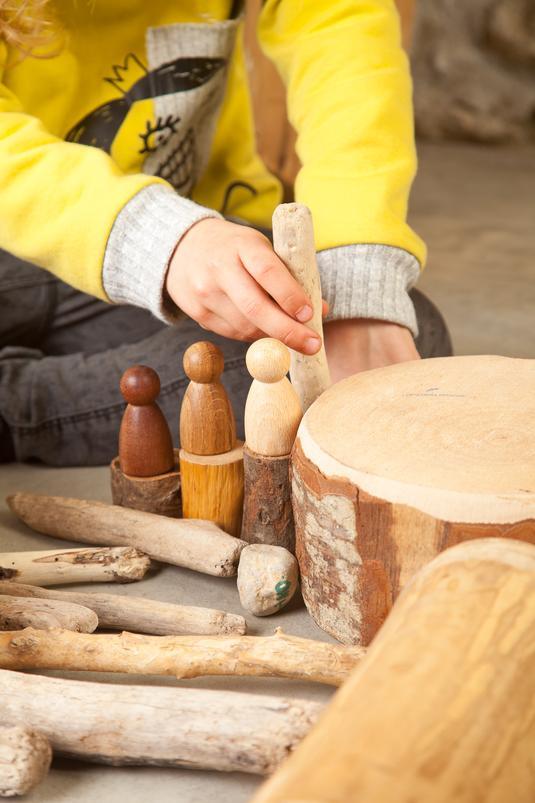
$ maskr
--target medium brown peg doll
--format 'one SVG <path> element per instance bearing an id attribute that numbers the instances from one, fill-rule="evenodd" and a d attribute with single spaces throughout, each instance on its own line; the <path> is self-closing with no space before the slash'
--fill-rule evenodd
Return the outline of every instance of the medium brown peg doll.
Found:
<path id="1" fill-rule="evenodd" d="M 242 443 L 236 441 L 235 418 L 226 392 L 220 380 L 224 365 L 223 354 L 218 347 L 206 340 L 191 345 L 185 353 L 183 362 L 185 373 L 191 380 L 185 393 L 180 414 L 180 459 L 183 518 L 204 519 L 212 521 L 227 532 L 236 536 L 240 534 L 243 502 L 243 456 Z"/>
<path id="2" fill-rule="evenodd" d="M 174 456 L 171 436 L 166 419 L 155 401 L 160 391 L 160 381 L 158 375 L 151 367 L 136 365 L 127 369 L 121 378 L 120 389 L 123 396 L 128 405 L 122 419 L 119 435 L 119 457 L 120 467 L 123 473 L 135 477 L 152 477 L 171 471 L 174 465 Z"/>
<path id="3" fill-rule="evenodd" d="M 180 438 L 181 448 L 192 454 L 199 455 L 216 455 L 231 451 L 236 445 L 236 428 L 234 415 L 226 391 L 219 380 L 224 367 L 224 359 L 221 350 L 209 341 L 202 341 L 194 344 L 186 350 L 183 360 L 184 371 L 191 381 L 185 393 L 180 414 Z"/>

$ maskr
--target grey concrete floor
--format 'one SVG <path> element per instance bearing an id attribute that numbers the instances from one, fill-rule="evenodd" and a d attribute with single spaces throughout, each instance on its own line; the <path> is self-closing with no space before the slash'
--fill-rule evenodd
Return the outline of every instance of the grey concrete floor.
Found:
<path id="1" fill-rule="evenodd" d="M 457 353 L 496 353 L 535 358 L 532 318 L 535 307 L 535 149 L 489 149 L 467 145 L 427 145 L 420 147 L 420 171 L 413 195 L 411 215 L 413 224 L 429 244 L 430 260 L 420 285 L 442 309 L 450 325 Z M 260 781 L 252 776 L 151 768 L 113 768 L 56 759 L 48 779 L 26 799 L 34 803 L 107 803 L 122 800 L 164 803 L 202 803 L 216 799 L 218 803 L 246 803 Z M 212 578 L 168 566 L 139 583 L 126 586 L 106 585 L 106 590 L 241 612 L 234 581 Z M 0 467 L 0 500 L 8 493 L 18 489 L 109 501 L 107 468 L 51 469 L 35 466 L 10 466 Z M 327 701 L 331 690 L 317 686 L 273 680 L 205 679 L 186 683 L 198 687 L 239 690 L 265 694 L 285 694 Z M 250 633 L 269 634 L 278 624 L 290 633 L 329 640 L 310 619 L 297 600 L 278 616 L 265 619 L 249 618 Z M 14 520 L 1 500 L 0 505 L 0 551 L 56 548 L 58 541 L 34 534 Z M 173 678 L 105 677 L 110 682 L 175 684 Z"/>
<path id="2" fill-rule="evenodd" d="M 445 315 L 451 330 L 456 354 L 494 353 L 509 356 L 535 358 L 535 148 L 485 147 L 464 144 L 434 145 L 426 144 L 419 147 L 420 166 L 412 197 L 410 221 L 429 245 L 429 260 L 418 286 L 432 297 Z"/>

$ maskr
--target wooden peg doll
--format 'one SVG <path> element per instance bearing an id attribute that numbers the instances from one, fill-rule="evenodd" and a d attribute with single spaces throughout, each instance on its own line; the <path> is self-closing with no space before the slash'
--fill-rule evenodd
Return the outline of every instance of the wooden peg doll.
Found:
<path id="1" fill-rule="evenodd" d="M 224 365 L 223 354 L 218 347 L 206 340 L 191 345 L 184 354 L 184 370 L 190 381 L 184 397 L 180 414 L 180 457 L 183 511 L 184 518 L 197 518 L 211 520 L 231 535 L 240 536 L 243 499 L 243 444 L 236 440 L 235 418 L 226 392 L 220 380 Z"/>
<path id="2" fill-rule="evenodd" d="M 245 426 L 246 442 L 244 448 L 245 499 L 241 538 L 250 542 L 276 545 L 294 551 L 295 543 L 289 474 L 290 454 L 302 415 L 301 403 L 295 390 L 286 376 L 290 366 L 290 350 L 277 340 L 266 338 L 255 342 L 248 350 L 246 360 L 248 369 L 254 380 L 248 395 L 245 410 Z"/>

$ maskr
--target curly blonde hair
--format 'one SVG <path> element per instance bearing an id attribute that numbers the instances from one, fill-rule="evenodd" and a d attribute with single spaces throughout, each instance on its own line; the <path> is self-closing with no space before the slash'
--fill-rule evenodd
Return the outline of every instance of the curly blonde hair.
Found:
<path id="1" fill-rule="evenodd" d="M 4 41 L 13 52 L 17 54 L 16 61 L 31 55 L 39 57 L 49 57 L 56 54 L 58 49 L 57 28 L 50 7 L 50 0 L 0 0 L 0 41 Z M 42 52 L 36 53 L 37 48 Z"/>

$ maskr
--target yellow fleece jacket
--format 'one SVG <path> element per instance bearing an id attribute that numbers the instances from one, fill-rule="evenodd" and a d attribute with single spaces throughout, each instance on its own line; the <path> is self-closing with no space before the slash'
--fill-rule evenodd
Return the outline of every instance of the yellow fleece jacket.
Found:
<path id="1" fill-rule="evenodd" d="M 104 256 L 112 227 L 122 209 L 147 185 L 165 185 L 207 207 L 268 227 L 282 191 L 276 179 L 268 172 L 256 153 L 240 31 L 235 32 L 230 0 L 150 0 L 54 1 L 52 5 L 64 39 L 60 51 L 51 58 L 29 57 L 10 66 L 15 56 L 0 42 L 0 247 L 47 269 L 79 289 L 106 299 L 102 278 Z M 302 164 L 294 195 L 313 210 L 317 250 L 353 244 L 374 243 L 395 246 L 424 261 L 424 245 L 406 223 L 408 195 L 415 169 L 410 80 L 407 60 L 400 46 L 397 13 L 392 0 L 267 0 L 258 26 L 261 44 L 277 66 L 287 86 L 290 119 L 298 133 L 297 150 Z"/>

